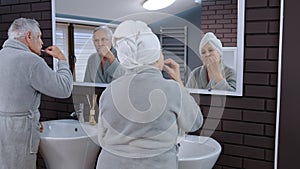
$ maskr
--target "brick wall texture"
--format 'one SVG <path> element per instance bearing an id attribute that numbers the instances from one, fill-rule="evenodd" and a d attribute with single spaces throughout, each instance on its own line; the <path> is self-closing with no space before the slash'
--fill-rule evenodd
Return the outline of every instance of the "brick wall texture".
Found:
<path id="1" fill-rule="evenodd" d="M 242 97 L 226 96 L 192 95 L 198 100 L 206 121 L 219 121 L 212 136 L 222 144 L 222 150 L 221 155 L 213 169 L 232 169 L 236 168 L 251 169 L 273 169 L 274 161 L 275 125 L 276 108 L 277 72 L 279 29 L 279 22 L 280 0 L 246 0 L 245 4 L 246 8 L 245 13 L 245 40 L 243 93 Z M 39 21 L 42 30 L 44 45 L 52 45 L 52 35 L 51 0 L 0 0 L 0 46 L 7 38 L 7 31 L 9 26 L 14 19 L 20 17 L 27 17 L 34 18 Z M 216 32 L 218 37 L 222 39 L 224 46 L 236 46 L 236 14 L 237 10 L 236 5 L 228 5 L 231 4 L 236 4 L 238 0 L 202 0 L 202 7 L 201 28 L 204 32 L 211 31 Z M 53 119 L 69 118 L 69 114 L 74 110 L 72 97 L 65 99 L 57 99 L 43 96 L 40 108 L 42 121 Z M 204 135 L 210 132 L 213 126 L 208 125 L 193 134 L 203 133 Z M 218 112 L 222 107 L 222 101 L 225 101 L 225 107 L 222 116 L 209 113 L 209 111 Z M 38 169 L 46 169 L 43 161 L 40 156 L 37 163 Z M 51 67 L 51 59 L 46 59 Z"/>
<path id="2" fill-rule="evenodd" d="M 236 46 L 237 40 L 237 0 L 202 0 L 201 9 L 201 30 L 204 32 L 214 32 L 218 38 L 222 41 L 223 45 L 223 46 L 228 47 Z"/>
<path id="3" fill-rule="evenodd" d="M 245 39 L 243 93 L 243 97 L 226 97 L 226 100 L 224 112 L 216 129 L 212 136 L 221 143 L 223 149 L 214 169 L 231 169 L 235 168 L 256 169 L 270 169 L 274 167 L 274 153 L 276 117 L 277 71 L 279 32 L 279 22 L 280 0 L 247 0 L 245 3 L 246 8 L 245 13 L 245 31 L 244 35 Z M 205 32 L 210 31 L 215 32 L 218 37 L 222 40 L 224 46 L 236 46 L 236 33 L 237 29 L 236 20 L 237 5 L 231 5 L 237 3 L 237 0 L 202 0 L 201 29 Z M 217 109 L 219 105 L 211 105 L 212 99 L 216 100 L 216 96 L 204 96 L 200 95 L 200 104 L 206 119 L 213 120 L 219 120 L 218 116 L 210 115 L 209 110 Z M 204 128 L 196 133 L 209 133 L 210 126 Z"/>

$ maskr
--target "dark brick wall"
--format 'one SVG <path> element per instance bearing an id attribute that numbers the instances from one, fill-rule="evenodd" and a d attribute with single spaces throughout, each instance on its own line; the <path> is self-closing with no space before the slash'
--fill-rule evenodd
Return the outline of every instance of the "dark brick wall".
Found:
<path id="1" fill-rule="evenodd" d="M 300 44 L 299 40 L 300 36 L 299 35 L 300 25 L 297 21 L 299 20 L 299 12 L 300 1 L 290 1 L 284 0 L 284 6 L 283 35 L 282 58 L 281 89 L 280 106 L 279 141 L 278 139 L 279 144 L 278 151 L 279 152 L 278 159 L 278 169 L 290 169 L 299 168 L 299 158 L 300 146 L 298 145 L 300 142 L 300 136 L 299 132 L 300 126 L 299 119 L 299 102 L 300 98 L 299 91 L 300 81 L 300 77 L 297 70 L 299 67 L 300 58 L 298 54 Z"/>
<path id="2" fill-rule="evenodd" d="M 0 3 L 0 21 L 1 19 L 0 26 L 0 31 L 1 35 L 0 40 L 1 47 L 3 43 L 7 38 L 7 31 L 10 25 L 14 19 L 21 17 L 33 18 L 37 20 L 40 24 L 40 25 L 42 32 L 42 38 L 45 45 L 49 45 L 52 44 L 52 21 L 51 4 L 51 0 L 1 0 Z"/>
<path id="3" fill-rule="evenodd" d="M 204 32 L 214 32 L 218 38 L 222 41 L 224 47 L 229 47 L 236 46 L 237 38 L 237 0 L 202 0 L 201 9 L 202 10 L 201 15 L 201 30 Z"/>
<path id="4" fill-rule="evenodd" d="M 276 111 L 277 66 L 278 50 L 279 28 L 279 0 L 246 0 L 245 43 L 244 68 L 244 91 L 242 97 L 226 97 L 226 103 L 223 115 L 212 137 L 217 139 L 221 144 L 223 149 L 220 157 L 214 169 L 231 169 L 235 168 L 256 169 L 264 169 L 273 168 L 274 160 L 275 121 Z M 51 11 L 51 0 L 0 0 L 0 46 L 6 40 L 8 27 L 13 20 L 21 16 L 34 18 L 40 22 L 43 35 L 43 39 L 46 45 L 52 44 Z M 73 111 L 73 99 L 56 99 L 43 96 L 40 109 L 41 113 L 41 120 L 65 118 L 69 118 L 69 113 Z M 220 19 L 216 18 L 216 23 L 208 23 L 207 30 L 212 29 L 225 37 L 231 37 L 226 42 L 235 44 L 235 35 L 226 36 L 227 33 L 236 32 L 236 27 L 224 28 L 218 28 L 224 22 L 230 22 L 234 23 L 235 18 L 230 17 L 234 15 L 228 14 L 228 7 L 220 13 L 216 12 L 216 15 L 228 16 L 228 18 Z M 210 108 L 219 109 L 218 104 L 210 106 L 211 96 L 207 95 L 194 95 L 196 99 L 200 96 L 201 108 L 206 119 L 213 120 L 219 120 L 214 117 L 206 117 Z M 219 8 L 224 7 L 229 0 L 217 0 L 217 7 L 206 7 L 209 8 Z M 38 165 L 38 169 L 45 169 L 43 162 L 39 157 Z M 209 5 L 209 0 L 203 0 L 203 4 Z M 206 14 L 210 16 L 210 12 L 207 9 Z M 204 16 L 201 23 L 206 22 Z M 201 131 L 209 131 L 208 127 Z M 231 7 L 231 12 L 237 11 Z"/>
<path id="5" fill-rule="evenodd" d="M 279 0 L 246 0 L 245 23 L 245 35 L 244 74 L 243 97 L 226 97 L 225 109 L 222 117 L 215 131 L 212 136 L 221 143 L 223 149 L 221 155 L 214 169 L 221 169 L 242 168 L 249 169 L 270 169 L 274 167 L 275 128 L 276 124 L 277 76 L 279 32 L 279 19 L 280 5 Z M 228 5 L 237 2 L 236 0 L 202 0 L 203 5 L 201 19 L 201 27 L 204 32 L 211 31 L 216 32 L 217 36 L 222 40 L 224 46 L 236 46 L 236 17 L 235 13 L 237 12 L 236 5 Z M 200 105 L 206 119 L 211 120 L 218 120 L 218 118 L 208 115 L 209 109 L 217 109 L 221 107 L 211 105 L 212 96 L 204 96 L 200 95 Z M 201 132 L 207 133 L 211 128 L 207 127 L 197 132 L 197 134 Z M 228 23 L 231 26 L 225 27 Z"/>

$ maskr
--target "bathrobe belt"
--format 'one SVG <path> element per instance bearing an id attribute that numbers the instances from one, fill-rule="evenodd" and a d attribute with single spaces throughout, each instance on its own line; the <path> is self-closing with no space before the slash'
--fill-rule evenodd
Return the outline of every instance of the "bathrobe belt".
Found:
<path id="1" fill-rule="evenodd" d="M 34 111 L 32 110 L 27 111 L 29 112 L 1 112 L 0 110 L 0 116 L 5 117 L 27 117 L 30 121 L 28 122 L 32 124 L 29 124 L 30 128 L 29 133 L 30 131 L 30 138 L 29 149 L 31 154 L 35 154 L 38 152 L 38 148 L 40 139 L 40 134 L 39 129 L 40 131 L 40 125 L 39 120 L 37 115 L 38 110 Z"/>

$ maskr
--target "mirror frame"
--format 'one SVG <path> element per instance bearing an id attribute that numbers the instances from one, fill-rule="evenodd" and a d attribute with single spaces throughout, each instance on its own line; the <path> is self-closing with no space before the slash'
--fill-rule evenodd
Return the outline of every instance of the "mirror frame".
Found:
<path id="1" fill-rule="evenodd" d="M 245 0 L 237 0 L 238 5 L 238 9 L 237 14 L 238 12 L 237 19 L 237 50 L 236 65 L 237 63 L 236 70 L 236 76 L 237 74 L 236 80 L 237 78 L 236 85 L 236 91 L 214 90 L 209 91 L 206 89 L 193 89 L 189 88 L 190 93 L 206 94 L 217 95 L 239 96 L 242 96 L 243 92 L 243 82 L 244 62 L 244 34 L 245 14 Z"/>
<path id="2" fill-rule="evenodd" d="M 237 50 L 236 65 L 237 63 L 236 69 L 236 73 L 237 79 L 236 84 L 236 91 L 214 90 L 209 91 L 206 89 L 196 89 L 186 88 L 192 93 L 200 94 L 219 95 L 238 96 L 242 96 L 243 92 L 243 84 L 244 62 L 244 35 L 245 13 L 245 0 L 237 0 L 237 47 L 236 45 Z M 56 22 L 57 20 L 55 6 L 55 0 L 52 0 L 52 38 L 53 44 L 56 44 L 55 33 L 56 35 Z M 75 85 L 84 86 L 105 87 L 108 85 L 106 84 L 100 84 L 94 83 L 94 85 L 91 83 L 81 82 L 77 82 L 73 84 Z M 57 71 L 58 60 L 54 58 L 53 61 L 53 69 Z"/>

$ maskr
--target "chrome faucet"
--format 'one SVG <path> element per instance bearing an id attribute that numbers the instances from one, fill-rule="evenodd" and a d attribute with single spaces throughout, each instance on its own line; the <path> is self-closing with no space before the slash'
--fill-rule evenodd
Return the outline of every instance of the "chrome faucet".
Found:
<path id="1" fill-rule="evenodd" d="M 74 119 L 81 121 L 79 122 L 84 122 L 84 105 L 83 103 L 79 103 L 78 105 L 78 109 L 77 110 L 75 109 L 76 110 L 69 115 Z"/>
<path id="2" fill-rule="evenodd" d="M 76 120 L 78 120 L 78 115 L 76 114 L 79 114 L 75 111 L 71 113 L 70 116 L 71 117 Z"/>

